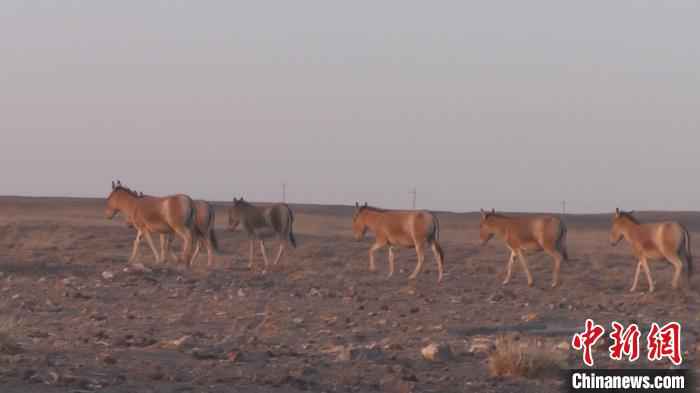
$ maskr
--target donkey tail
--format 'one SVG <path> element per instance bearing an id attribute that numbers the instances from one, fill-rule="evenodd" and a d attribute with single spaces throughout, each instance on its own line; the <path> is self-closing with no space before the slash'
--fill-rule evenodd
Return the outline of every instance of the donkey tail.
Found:
<path id="1" fill-rule="evenodd" d="M 569 261 L 569 257 L 566 243 L 567 233 L 568 231 L 566 226 L 563 221 L 560 221 L 560 232 L 558 240 L 557 238 L 558 248 L 562 254 L 564 261 Z"/>
<path id="2" fill-rule="evenodd" d="M 687 269 L 687 273 L 688 277 L 691 277 L 693 273 L 693 258 L 691 248 L 691 240 L 689 232 L 686 228 L 683 228 L 684 232 L 685 242 L 685 250 L 687 265 L 688 265 Z"/>
<path id="3" fill-rule="evenodd" d="M 288 214 L 289 237 L 289 241 L 291 245 L 296 249 L 297 245 L 295 237 L 293 231 L 294 215 L 290 207 L 286 206 Z"/>
<path id="4" fill-rule="evenodd" d="M 217 254 L 221 253 L 217 236 L 215 230 L 215 212 L 214 208 L 210 206 L 209 209 L 209 236 L 213 249 Z"/>
<path id="5" fill-rule="evenodd" d="M 429 213 L 432 218 L 433 224 L 432 233 L 430 234 L 429 235 L 427 240 L 431 243 L 439 241 L 440 225 L 438 217 L 433 213 L 431 212 Z"/>

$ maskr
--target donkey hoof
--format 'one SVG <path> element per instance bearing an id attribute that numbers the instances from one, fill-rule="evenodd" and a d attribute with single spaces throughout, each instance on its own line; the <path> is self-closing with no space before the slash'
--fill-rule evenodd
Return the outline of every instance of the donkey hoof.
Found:
<path id="1" fill-rule="evenodd" d="M 413 274 L 409 276 L 409 280 L 416 280 L 417 276 L 418 275 Z"/>
<path id="2" fill-rule="evenodd" d="M 558 282 L 554 282 L 551 284 L 551 288 L 556 288 L 560 285 L 559 284 Z"/>
<path id="3" fill-rule="evenodd" d="M 509 282 L 509 280 L 504 280 L 502 283 L 502 285 L 507 285 Z"/>
<path id="4" fill-rule="evenodd" d="M 529 283 L 528 281 L 528 287 L 532 287 L 534 286 L 534 282 L 530 281 Z"/>

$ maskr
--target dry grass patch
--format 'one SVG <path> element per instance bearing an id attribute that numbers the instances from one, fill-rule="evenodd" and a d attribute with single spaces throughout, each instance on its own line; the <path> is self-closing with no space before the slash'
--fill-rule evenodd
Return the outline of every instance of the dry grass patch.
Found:
<path id="1" fill-rule="evenodd" d="M 16 354 L 22 351 L 21 347 L 17 342 L 16 335 L 21 326 L 21 321 L 14 317 L 2 316 L 0 319 L 0 353 L 5 354 Z"/>
<path id="2" fill-rule="evenodd" d="M 523 377 L 533 379 L 553 376 L 557 376 L 560 371 L 567 368 L 566 357 L 562 354 L 539 346 L 534 342 L 530 340 L 519 340 L 513 336 L 505 336 L 497 339 L 495 343 L 495 349 L 491 354 L 489 358 L 489 365 L 491 374 L 496 377 Z"/>

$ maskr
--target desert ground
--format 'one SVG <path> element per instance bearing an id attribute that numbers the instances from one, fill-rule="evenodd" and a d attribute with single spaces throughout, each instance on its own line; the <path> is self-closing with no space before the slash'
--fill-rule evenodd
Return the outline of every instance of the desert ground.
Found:
<path id="1" fill-rule="evenodd" d="M 217 233 L 222 250 L 211 268 L 202 255 L 191 270 L 175 262 L 157 265 L 145 241 L 141 247 L 139 264 L 126 265 L 135 233 L 119 217 L 111 221 L 104 218 L 104 199 L 0 197 L 0 384 L 2 392 L 374 392 L 556 392 L 564 381 L 554 373 L 535 378 L 491 376 L 489 358 L 498 337 L 510 337 L 554 356 L 566 367 L 581 367 L 580 355 L 566 346 L 588 317 L 609 328 L 609 321 L 636 322 L 644 329 L 652 322 L 682 321 L 684 358 L 688 367 L 696 368 L 696 338 L 700 332 L 700 297 L 697 277 L 677 291 L 670 288 L 672 266 L 659 262 L 651 264 L 658 291 L 648 295 L 643 275 L 638 293 L 629 293 L 635 265 L 627 244 L 611 247 L 608 240 L 611 215 L 567 215 L 569 260 L 562 265 L 562 287 L 550 289 L 552 261 L 543 254 L 528 257 L 536 286 L 528 289 L 523 272 L 517 268 L 509 286 L 501 286 L 508 251 L 495 239 L 482 248 L 478 235 L 479 214 L 438 213 L 446 259 L 446 277 L 439 286 L 433 256 L 428 252 L 424 271 L 414 283 L 407 279 L 417 260 L 412 250 L 402 250 L 397 257 L 397 275 L 387 280 L 386 251 L 377 252 L 379 272 L 369 273 L 367 252 L 372 240 L 355 241 L 351 233 L 352 207 L 294 205 L 297 246 L 265 275 L 247 268 L 248 245 L 244 233 L 226 231 L 226 203 L 217 203 Z M 677 219 L 693 231 L 695 255 L 700 255 L 700 213 L 638 213 L 640 220 Z M 595 350 L 596 367 L 670 367 L 670 363 L 613 363 L 607 359 L 607 345 Z M 450 347 L 451 356 L 428 362 L 420 350 L 431 343 Z M 276 242 L 268 242 L 268 255 L 273 255 Z"/>

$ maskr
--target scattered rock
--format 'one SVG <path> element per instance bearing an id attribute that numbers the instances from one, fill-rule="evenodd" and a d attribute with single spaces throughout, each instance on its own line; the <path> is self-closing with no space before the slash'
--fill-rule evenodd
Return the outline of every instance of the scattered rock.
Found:
<path id="1" fill-rule="evenodd" d="M 185 348 L 190 347 L 194 345 L 194 341 L 191 336 L 187 335 L 175 340 L 170 340 L 162 341 L 160 344 L 161 347 L 167 349 L 172 349 L 179 350 Z"/>
<path id="2" fill-rule="evenodd" d="M 433 362 L 442 362 L 449 361 L 453 356 L 450 346 L 446 344 L 439 344 L 431 343 L 422 349 L 421 352 L 422 356 L 427 360 Z"/>
<path id="3" fill-rule="evenodd" d="M 105 271 L 101 273 L 103 274 L 102 275 L 103 279 L 108 280 L 112 280 L 115 276 L 115 274 L 113 272 L 109 271 Z"/>
<path id="4" fill-rule="evenodd" d="M 521 318 L 524 322 L 530 322 L 536 320 L 538 317 L 539 316 L 535 313 L 532 312 L 525 315 Z"/>
<path id="5" fill-rule="evenodd" d="M 498 293 L 492 295 L 488 298 L 489 302 L 493 303 L 497 303 L 503 300 L 504 298 L 504 296 L 502 294 Z"/>
<path id="6" fill-rule="evenodd" d="M 486 354 L 491 353 L 495 346 L 491 339 L 484 337 L 476 337 L 471 340 L 468 350 L 469 353 L 474 354 Z"/>
<path id="7" fill-rule="evenodd" d="M 240 297 L 246 297 L 246 295 L 242 288 L 239 288 L 237 292 L 237 296 Z"/>
<path id="8" fill-rule="evenodd" d="M 126 273 L 149 273 L 153 270 L 145 266 L 141 263 L 134 263 L 124 268 L 123 271 Z"/>

